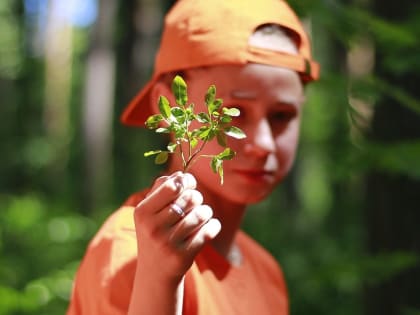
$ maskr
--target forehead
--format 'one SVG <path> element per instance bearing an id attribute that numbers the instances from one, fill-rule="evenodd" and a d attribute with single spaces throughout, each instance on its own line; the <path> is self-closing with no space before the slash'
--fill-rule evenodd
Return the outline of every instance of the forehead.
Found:
<path id="1" fill-rule="evenodd" d="M 210 85 L 215 84 L 217 91 L 217 97 L 225 98 L 244 99 L 251 99 L 266 100 L 270 102 L 278 102 L 296 104 L 301 104 L 304 98 L 303 91 L 303 86 L 299 76 L 295 71 L 289 69 L 258 64 L 248 64 L 243 66 L 235 65 L 227 65 L 210 67 L 194 69 L 187 72 L 188 83 L 190 92 L 203 94 Z"/>

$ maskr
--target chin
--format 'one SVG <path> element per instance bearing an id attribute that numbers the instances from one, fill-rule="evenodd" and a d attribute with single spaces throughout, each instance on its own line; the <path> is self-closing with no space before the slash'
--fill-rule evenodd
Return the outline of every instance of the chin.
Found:
<path id="1" fill-rule="evenodd" d="M 259 186 L 258 189 L 255 185 L 254 187 L 240 188 L 236 191 L 240 191 L 240 194 L 236 193 L 234 198 L 232 195 L 229 196 L 231 201 L 232 201 L 239 204 L 248 205 L 256 204 L 263 201 L 269 196 L 270 196 L 275 186 L 266 187 L 262 189 L 261 188 L 263 187 Z"/>

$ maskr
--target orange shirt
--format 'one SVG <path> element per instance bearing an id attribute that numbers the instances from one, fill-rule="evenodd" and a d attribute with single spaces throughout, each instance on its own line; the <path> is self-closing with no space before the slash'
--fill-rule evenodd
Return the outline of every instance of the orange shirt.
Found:
<path id="1" fill-rule="evenodd" d="M 259 314 L 266 315 L 270 314 L 283 315 L 289 314 L 286 287 L 282 273 L 273 257 L 263 248 L 243 232 L 239 230 L 235 240 L 243 256 L 242 264 L 238 266 L 232 266 L 209 245 L 205 246 L 196 258 L 185 279 L 184 306 L 183 315 L 234 315 Z M 127 313 L 136 267 L 137 244 L 133 218 L 133 205 L 137 204 L 145 194 L 136 194 L 122 207 L 110 216 L 90 243 L 76 275 L 72 296 L 67 315 L 120 315 Z"/>

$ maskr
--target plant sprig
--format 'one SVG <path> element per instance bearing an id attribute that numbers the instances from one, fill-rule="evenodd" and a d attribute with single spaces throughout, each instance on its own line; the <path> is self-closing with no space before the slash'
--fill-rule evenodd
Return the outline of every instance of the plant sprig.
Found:
<path id="1" fill-rule="evenodd" d="M 145 152 L 143 156 L 155 156 L 155 164 L 164 164 L 168 159 L 169 154 L 179 154 L 182 161 L 182 171 L 186 172 L 197 159 L 201 157 L 206 157 L 211 159 L 210 166 L 214 173 L 219 174 L 222 185 L 223 183 L 223 161 L 232 159 L 236 153 L 231 148 L 227 147 L 227 136 L 238 139 L 242 139 L 246 137 L 245 133 L 239 128 L 231 125 L 232 118 L 240 116 L 240 110 L 236 108 L 229 108 L 223 107 L 223 100 L 216 97 L 216 88 L 213 84 L 207 89 L 204 99 L 207 108 L 207 112 L 194 113 L 194 103 L 188 104 L 187 85 L 183 78 L 178 75 L 172 81 L 171 89 L 175 99 L 176 105 L 172 107 L 169 101 L 165 96 L 160 96 L 158 102 L 159 113 L 148 117 L 145 123 L 146 127 L 153 130 L 157 133 L 169 134 L 173 134 L 174 142 L 169 143 L 166 150 L 156 150 Z M 217 155 L 208 155 L 200 154 L 207 143 L 214 140 L 215 138 L 219 145 L 225 149 Z M 199 122 L 199 127 L 191 130 L 191 123 L 195 121 Z"/>

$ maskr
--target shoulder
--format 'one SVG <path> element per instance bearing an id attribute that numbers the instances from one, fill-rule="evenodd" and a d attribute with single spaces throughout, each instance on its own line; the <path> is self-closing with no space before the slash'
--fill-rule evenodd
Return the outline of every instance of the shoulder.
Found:
<path id="1" fill-rule="evenodd" d="M 262 261 L 270 264 L 273 263 L 277 265 L 275 259 L 264 247 L 251 237 L 245 232 L 241 230 L 240 230 L 237 235 L 237 242 L 243 252 L 247 255 L 251 254 L 257 256 L 258 259 Z"/>
<path id="2" fill-rule="evenodd" d="M 125 201 L 121 207 L 110 215 L 102 225 L 94 237 L 88 245 L 87 252 L 101 246 L 100 243 L 109 242 L 113 244 L 118 243 L 118 244 L 126 242 L 129 244 L 136 240 L 135 235 L 135 228 L 133 216 L 135 207 L 146 195 L 147 191 L 142 191 L 131 195 L 126 201 Z M 118 248 L 118 246 L 112 246 L 109 250 L 119 250 L 133 252 L 126 245 L 121 248 Z"/>
<path id="3" fill-rule="evenodd" d="M 280 266 L 278 262 L 270 252 L 269 252 L 256 241 L 243 231 L 239 231 L 237 237 L 237 242 L 243 255 L 247 262 L 249 264 L 259 273 L 264 273 L 268 277 L 274 277 L 278 279 L 282 282 L 284 281 L 283 273 Z"/>
<path id="4" fill-rule="evenodd" d="M 86 253 L 85 258 L 93 255 L 97 259 L 103 259 L 109 269 L 109 273 L 114 273 L 126 263 L 137 256 L 137 248 L 135 228 L 133 216 L 135 206 L 145 197 L 147 191 L 142 191 L 132 195 L 126 200 L 122 206 L 108 217 L 89 244 Z"/>
<path id="5" fill-rule="evenodd" d="M 145 192 L 141 192 L 131 196 L 120 208 L 109 216 L 88 245 L 86 251 L 77 271 L 74 284 L 70 309 L 80 309 L 80 314 L 98 314 L 105 313 L 122 314 L 127 306 L 130 295 L 135 272 L 137 251 L 137 245 L 133 214 L 135 205 L 145 196 Z"/>

